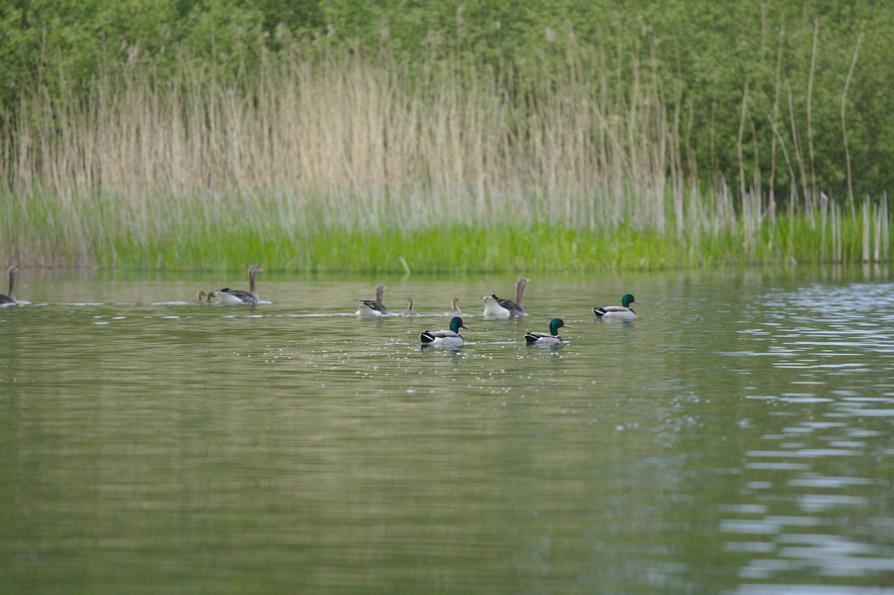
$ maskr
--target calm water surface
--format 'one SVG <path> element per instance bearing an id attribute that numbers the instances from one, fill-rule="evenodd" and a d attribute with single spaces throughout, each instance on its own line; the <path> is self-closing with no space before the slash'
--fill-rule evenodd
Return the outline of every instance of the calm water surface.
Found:
<path id="1" fill-rule="evenodd" d="M 523 321 L 483 321 L 479 304 L 483 293 L 512 294 L 513 278 L 387 279 L 386 305 L 400 311 L 411 295 L 423 317 L 361 320 L 348 316 L 379 279 L 295 278 L 265 272 L 258 288 L 269 303 L 255 308 L 181 304 L 203 289 L 246 284 L 239 275 L 165 276 L 20 272 L 19 296 L 33 305 L 0 309 L 0 591 L 14 593 L 75 592 L 452 592 L 771 593 L 894 592 L 894 555 L 894 285 L 885 271 L 794 269 L 597 277 L 534 277 L 525 299 L 529 316 Z M 419 331 L 447 326 L 445 311 L 452 294 L 464 300 L 469 343 L 458 352 L 419 349 Z M 628 290 L 643 301 L 636 323 L 597 323 L 590 308 L 615 302 Z M 559 349 L 524 347 L 524 330 L 543 330 L 554 315 L 566 319 L 568 344 Z"/>

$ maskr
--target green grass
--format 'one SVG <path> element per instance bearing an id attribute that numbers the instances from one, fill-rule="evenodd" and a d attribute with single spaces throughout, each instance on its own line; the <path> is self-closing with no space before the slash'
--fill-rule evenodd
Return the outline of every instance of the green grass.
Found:
<path id="1" fill-rule="evenodd" d="M 374 229 L 326 225 L 321 211 L 308 210 L 285 221 L 275 201 L 230 199 L 213 211 L 201 197 L 155 199 L 140 212 L 111 197 L 70 198 L 42 195 L 25 198 L 6 195 L 0 201 L 0 251 L 5 259 L 33 265 L 94 265 L 109 268 L 188 270 L 241 270 L 253 262 L 272 270 L 335 272 L 466 272 L 657 270 L 730 264 L 813 263 L 834 261 L 830 218 L 824 244 L 817 214 L 813 224 L 805 213 L 778 216 L 774 225 L 767 221 L 748 239 L 740 220 L 715 232 L 685 228 L 678 238 L 671 218 L 665 233 L 624 225 L 614 228 L 588 229 L 564 223 L 512 224 L 480 222 L 434 224 L 410 229 L 391 226 Z M 858 208 L 851 215 L 847 209 L 840 219 L 842 262 L 860 262 L 863 220 Z M 879 251 L 885 256 L 890 253 L 888 245 Z"/>

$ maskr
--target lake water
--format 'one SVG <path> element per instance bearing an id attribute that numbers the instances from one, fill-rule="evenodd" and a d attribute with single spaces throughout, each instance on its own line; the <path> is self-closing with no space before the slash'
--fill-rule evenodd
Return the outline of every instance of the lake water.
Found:
<path id="1" fill-rule="evenodd" d="M 259 277 L 261 307 L 178 305 L 202 289 L 246 285 L 242 275 L 164 275 L 20 271 L 17 295 L 33 305 L 0 309 L 0 591 L 12 593 L 236 592 L 789 593 L 892 593 L 894 583 L 894 286 L 886 270 L 792 269 L 581 277 L 531 275 L 524 320 L 482 321 L 479 296 L 492 292 L 511 297 L 514 279 L 507 277 L 301 278 L 267 272 Z M 419 349 L 419 332 L 448 326 L 445 311 L 453 294 L 462 298 L 469 343 L 459 351 Z M 380 280 L 388 285 L 384 302 L 398 312 L 411 295 L 423 317 L 359 320 L 350 315 Z M 615 304 L 626 291 L 643 300 L 634 323 L 599 323 L 590 310 L 595 305 Z M 558 349 L 525 347 L 524 330 L 543 330 L 554 316 L 565 318 L 567 344 Z"/>

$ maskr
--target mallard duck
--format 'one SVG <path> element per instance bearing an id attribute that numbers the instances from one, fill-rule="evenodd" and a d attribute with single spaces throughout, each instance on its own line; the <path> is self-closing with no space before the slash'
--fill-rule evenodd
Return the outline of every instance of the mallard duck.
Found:
<path id="1" fill-rule="evenodd" d="M 451 300 L 450 304 L 450 308 L 448 311 L 448 315 L 455 316 L 462 316 L 463 312 L 459 305 L 459 298 L 454 296 Z"/>
<path id="2" fill-rule="evenodd" d="M 17 271 L 17 267 L 14 264 L 8 267 L 8 294 L 0 294 L 0 304 L 12 304 L 17 303 L 14 292 L 15 275 Z"/>
<path id="3" fill-rule="evenodd" d="M 384 285 L 378 285 L 375 289 L 375 300 L 362 300 L 360 306 L 355 314 L 362 317 L 379 317 L 387 314 L 387 310 L 383 303 L 383 298 L 385 287 Z"/>
<path id="4" fill-rule="evenodd" d="M 258 295 L 256 290 L 255 277 L 258 273 L 264 272 L 262 268 L 256 265 L 252 265 L 248 270 L 249 283 L 250 287 L 248 292 L 241 290 L 228 288 L 224 288 L 216 292 L 210 292 L 219 297 L 224 304 L 243 304 L 256 305 L 258 302 Z"/>
<path id="5" fill-rule="evenodd" d="M 410 317 L 419 315 L 414 308 L 414 301 L 412 298 L 408 298 L 408 305 L 406 310 L 401 313 L 401 316 L 405 316 Z"/>
<path id="6" fill-rule="evenodd" d="M 549 333 L 533 332 L 527 332 L 524 337 L 528 345 L 555 345 L 563 342 L 563 339 L 558 334 L 558 329 L 565 326 L 564 321 L 558 318 L 554 318 L 549 323 Z"/>
<path id="7" fill-rule="evenodd" d="M 421 332 L 420 339 L 423 346 L 450 346 L 456 347 L 464 345 L 464 339 L 459 333 L 459 328 L 465 328 L 462 318 L 456 316 L 451 319 L 449 330 L 432 330 Z"/>
<path id="8" fill-rule="evenodd" d="M 601 320 L 635 320 L 637 315 L 630 305 L 636 301 L 632 294 L 624 294 L 621 299 L 622 306 L 612 306 L 594 307 L 593 311 L 597 318 Z"/>
<path id="9" fill-rule="evenodd" d="M 519 279 L 516 284 L 516 301 L 498 297 L 494 294 L 482 298 L 484 305 L 484 310 L 483 314 L 484 318 L 497 318 L 504 319 L 512 317 L 521 317 L 525 315 L 522 304 L 524 289 L 530 280 L 524 277 Z"/>

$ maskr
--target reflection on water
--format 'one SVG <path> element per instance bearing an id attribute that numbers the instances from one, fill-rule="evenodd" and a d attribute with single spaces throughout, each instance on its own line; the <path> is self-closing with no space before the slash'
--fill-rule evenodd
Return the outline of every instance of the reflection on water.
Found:
<path id="1" fill-rule="evenodd" d="M 512 280 L 479 278 L 390 280 L 384 302 L 398 309 L 412 296 L 420 316 L 359 320 L 350 315 L 375 282 L 318 278 L 295 281 L 268 272 L 258 288 L 268 302 L 256 308 L 193 305 L 189 297 L 218 283 L 212 278 L 22 274 L 20 294 L 33 305 L 0 309 L 0 575 L 11 592 L 237 591 L 688 592 L 876 592 L 894 585 L 894 289 L 885 272 L 792 271 L 630 276 L 622 279 L 534 278 L 527 291 L 525 320 L 483 321 L 479 298 Z M 467 344 L 459 350 L 419 348 L 419 332 L 446 326 L 449 295 L 464 299 Z M 628 290 L 644 300 L 635 323 L 597 324 L 590 308 L 615 301 Z M 565 318 L 568 344 L 556 349 L 526 349 L 523 332 L 542 329 L 554 316 Z"/>
<path id="2" fill-rule="evenodd" d="M 745 399 L 763 402 L 781 422 L 745 452 L 746 497 L 765 492 L 765 497 L 780 501 L 773 509 L 744 510 L 721 523 L 721 531 L 740 537 L 726 544 L 726 550 L 757 553 L 738 571 L 742 579 L 763 581 L 804 576 L 822 577 L 822 581 L 847 585 L 878 584 L 891 586 L 894 575 L 894 521 L 891 517 L 891 461 L 886 452 L 894 417 L 894 384 L 891 380 L 893 348 L 894 297 L 891 284 L 852 283 L 839 285 L 814 283 L 791 290 L 767 290 L 762 301 L 776 306 L 762 313 L 759 303 L 748 308 L 748 318 L 739 322 L 739 333 L 749 338 L 747 349 L 726 353 L 737 361 L 767 359 L 768 369 L 760 386 L 746 387 Z M 742 539 L 748 535 L 763 536 L 764 541 Z M 779 381 L 767 382 L 773 374 Z M 777 514 L 783 506 L 787 514 Z M 779 498 L 780 489 L 787 497 Z"/>

